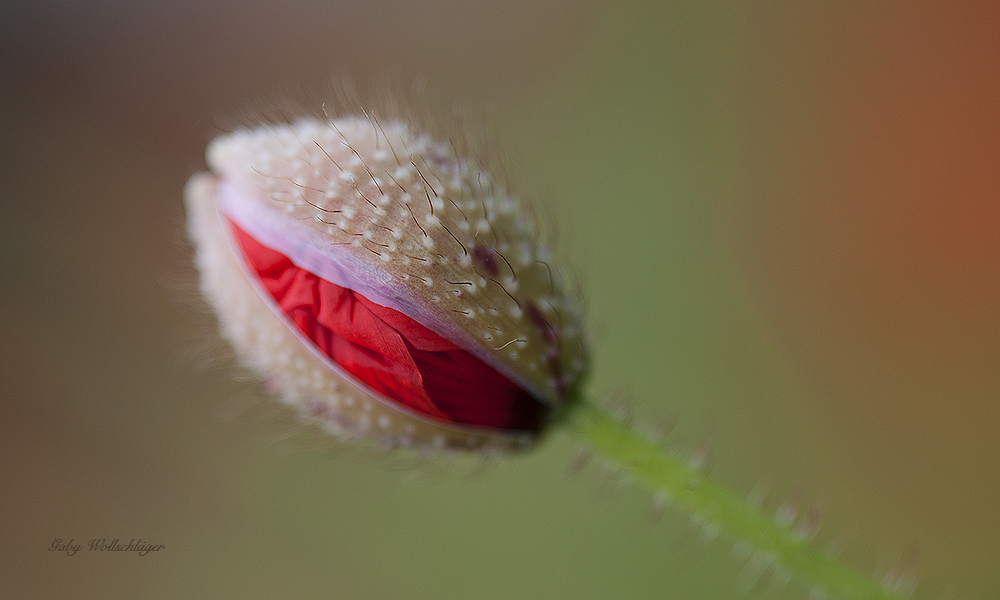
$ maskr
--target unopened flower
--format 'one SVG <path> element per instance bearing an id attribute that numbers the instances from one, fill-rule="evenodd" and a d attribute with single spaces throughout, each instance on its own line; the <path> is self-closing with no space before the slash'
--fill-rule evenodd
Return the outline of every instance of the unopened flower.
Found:
<path id="1" fill-rule="evenodd" d="M 258 373 L 281 399 L 340 439 L 373 439 L 382 445 L 469 449 L 517 449 L 529 446 L 560 408 L 573 398 L 587 362 L 577 302 L 565 289 L 540 240 L 532 214 L 501 179 L 447 140 L 436 139 L 401 120 L 380 121 L 368 116 L 307 120 L 235 131 L 213 141 L 206 153 L 210 171 L 193 176 L 186 189 L 190 234 L 195 246 L 202 290 L 217 313 L 223 334 L 245 364 Z"/>

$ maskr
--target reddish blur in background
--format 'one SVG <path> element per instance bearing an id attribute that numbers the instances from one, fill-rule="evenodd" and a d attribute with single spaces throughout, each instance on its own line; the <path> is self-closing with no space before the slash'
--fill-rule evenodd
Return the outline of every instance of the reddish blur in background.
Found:
<path id="1" fill-rule="evenodd" d="M 572 441 L 556 434 L 539 451 L 478 475 L 395 472 L 391 464 L 307 449 L 315 442 L 278 441 L 294 422 L 265 408 L 229 410 L 257 397 L 255 385 L 232 381 L 225 368 L 199 369 L 212 324 L 198 309 L 184 239 L 181 189 L 189 175 L 203 168 L 203 146 L 231 116 L 286 96 L 308 102 L 346 75 L 364 91 L 375 80 L 418 83 L 479 113 L 558 227 L 560 250 L 586 291 L 595 345 L 592 387 L 597 397 L 624 389 L 641 418 L 679 417 L 671 442 L 689 448 L 714 438 L 713 475 L 742 494 L 768 479 L 774 505 L 789 497 L 827 505 L 822 539 L 843 541 L 846 561 L 878 574 L 915 560 L 919 598 L 936 599 L 944 590 L 984 598 L 1000 593 L 1000 443 L 1000 115 L 1000 11 L 993 3 L 869 2 L 835 6 L 789 1 L 753 7 L 734 2 L 642 3 L 517 0 L 501 4 L 444 2 L 126 2 L 35 0 L 0 7 L 0 265 L 0 375 L 5 527 L 0 543 L 0 570 L 11 597 L 134 597 L 471 598 L 741 598 L 728 540 L 700 549 L 678 515 L 646 526 L 649 493 L 634 488 L 594 494 L 595 476 L 565 477 Z M 158 553 L 51 552 L 54 539 L 77 544 L 100 538 L 167 545 Z M 792 585 L 778 597 L 802 597 Z"/>

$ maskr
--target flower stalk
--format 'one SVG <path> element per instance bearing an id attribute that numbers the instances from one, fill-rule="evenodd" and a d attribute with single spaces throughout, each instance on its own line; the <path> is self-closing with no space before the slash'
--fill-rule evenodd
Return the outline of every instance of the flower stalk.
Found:
<path id="1" fill-rule="evenodd" d="M 861 576 L 811 544 L 809 534 L 780 523 L 778 519 L 761 511 L 751 502 L 732 493 L 710 479 L 688 459 L 674 454 L 638 432 L 630 425 L 584 399 L 569 404 L 562 416 L 566 429 L 611 464 L 633 475 L 666 501 L 688 513 L 713 530 L 734 540 L 750 552 L 749 558 L 759 560 L 789 574 L 813 590 L 815 596 L 860 600 L 898 600 L 905 597 L 904 583 L 900 582 L 899 589 L 886 589 Z"/>

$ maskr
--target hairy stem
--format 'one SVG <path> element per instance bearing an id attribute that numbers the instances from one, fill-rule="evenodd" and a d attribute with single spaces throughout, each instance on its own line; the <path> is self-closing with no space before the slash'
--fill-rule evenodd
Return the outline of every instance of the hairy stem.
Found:
<path id="1" fill-rule="evenodd" d="M 756 557 L 779 566 L 810 588 L 831 597 L 855 600 L 884 599 L 898 600 L 903 597 L 862 577 L 811 545 L 807 536 L 777 522 L 775 518 L 762 512 L 746 499 L 737 496 L 709 479 L 685 458 L 673 454 L 635 430 L 631 426 L 585 400 L 573 403 L 563 418 L 572 433 L 611 463 L 635 476 L 671 503 L 695 516 L 722 534 L 746 544 Z"/>

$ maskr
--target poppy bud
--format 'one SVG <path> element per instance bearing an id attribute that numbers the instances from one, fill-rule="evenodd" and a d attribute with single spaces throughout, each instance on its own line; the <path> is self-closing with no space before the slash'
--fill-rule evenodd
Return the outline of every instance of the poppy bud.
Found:
<path id="1" fill-rule="evenodd" d="M 215 309 L 224 335 L 247 366 L 258 373 L 282 400 L 341 440 L 372 439 L 383 445 L 465 449 L 519 449 L 530 445 L 560 407 L 572 398 L 586 367 L 586 349 L 579 329 L 580 315 L 576 300 L 565 291 L 524 205 L 480 162 L 458 154 L 454 144 L 431 137 L 401 120 L 381 122 L 369 116 L 320 120 L 310 119 L 237 131 L 214 140 L 206 151 L 210 172 L 193 175 L 185 190 L 190 228 L 203 293 Z"/>

